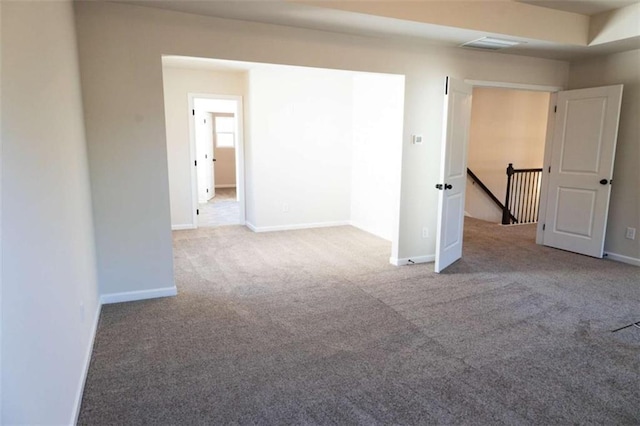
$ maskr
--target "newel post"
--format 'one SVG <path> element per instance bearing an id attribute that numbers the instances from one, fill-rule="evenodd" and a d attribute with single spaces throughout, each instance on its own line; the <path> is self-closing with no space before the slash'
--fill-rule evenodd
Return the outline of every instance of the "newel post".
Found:
<path id="1" fill-rule="evenodd" d="M 502 224 L 507 225 L 511 223 L 511 216 L 509 203 L 511 186 L 511 182 L 514 168 L 512 163 L 509 164 L 506 170 L 507 178 L 507 182 L 506 193 L 503 212 L 502 219 Z"/>

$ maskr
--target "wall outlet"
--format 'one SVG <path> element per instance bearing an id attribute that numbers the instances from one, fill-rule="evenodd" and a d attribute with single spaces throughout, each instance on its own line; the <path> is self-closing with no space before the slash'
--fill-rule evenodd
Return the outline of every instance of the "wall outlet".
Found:
<path id="1" fill-rule="evenodd" d="M 427 227 L 423 227 L 422 230 L 422 238 L 425 239 L 429 238 L 429 231 Z"/>
<path id="2" fill-rule="evenodd" d="M 415 144 L 422 144 L 423 140 L 423 136 L 421 135 L 412 135 L 412 143 Z"/>
<path id="3" fill-rule="evenodd" d="M 635 240 L 636 230 L 636 228 L 627 227 L 626 232 L 626 238 L 631 240 Z"/>
<path id="4" fill-rule="evenodd" d="M 285 202 L 285 203 L 282 204 L 282 212 L 289 212 L 289 204 Z"/>

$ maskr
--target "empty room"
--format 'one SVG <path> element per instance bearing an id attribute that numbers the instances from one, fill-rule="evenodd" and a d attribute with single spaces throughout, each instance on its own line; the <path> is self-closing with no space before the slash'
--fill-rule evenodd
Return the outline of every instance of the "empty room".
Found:
<path id="1" fill-rule="evenodd" d="M 540 0 L 376 2 L 108 1 L 0 1 L 1 117 L 0 424 L 639 424 L 640 274 L 640 166 L 640 2 L 627 0 L 550 2 Z M 234 220 L 222 223 L 211 209 L 231 187 Z M 503 93 L 544 94 L 530 108 L 519 95 L 507 99 Z M 534 125 L 508 121 L 517 111 L 538 122 Z M 472 170 L 497 199 L 482 191 L 466 169 Z M 211 104 L 214 100 L 232 100 L 231 107 Z M 525 206 L 521 193 L 536 203 Z"/>

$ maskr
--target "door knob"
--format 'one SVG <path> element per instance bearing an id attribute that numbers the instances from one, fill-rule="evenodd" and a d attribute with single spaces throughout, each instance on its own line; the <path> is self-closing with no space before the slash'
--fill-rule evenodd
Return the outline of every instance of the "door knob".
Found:
<path id="1" fill-rule="evenodd" d="M 610 183 L 610 181 L 606 179 L 602 179 L 598 182 L 602 185 L 608 185 L 606 184 Z"/>
<path id="2" fill-rule="evenodd" d="M 444 187 L 445 190 L 450 189 L 452 189 L 452 185 L 450 184 L 445 184 Z"/>

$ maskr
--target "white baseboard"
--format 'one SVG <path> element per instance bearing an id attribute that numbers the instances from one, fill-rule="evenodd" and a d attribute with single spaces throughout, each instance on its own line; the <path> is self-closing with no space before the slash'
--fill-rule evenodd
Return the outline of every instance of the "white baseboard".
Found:
<path id="1" fill-rule="evenodd" d="M 94 343 L 99 321 L 101 310 L 101 304 L 98 302 L 94 317 L 88 345 L 84 359 L 84 363 L 79 385 L 76 393 L 75 406 L 73 410 L 70 425 L 76 425 L 77 423 L 80 412 L 83 394 L 90 365 L 91 358 L 94 346 Z"/>
<path id="2" fill-rule="evenodd" d="M 606 254 L 606 258 L 616 261 L 640 267 L 640 259 L 622 255 L 614 253 L 608 252 Z"/>
<path id="3" fill-rule="evenodd" d="M 197 227 L 195 225 L 191 224 L 181 224 L 177 225 L 172 225 L 171 229 L 174 231 L 177 230 L 190 230 L 197 229 Z"/>
<path id="4" fill-rule="evenodd" d="M 146 290 L 106 294 L 101 295 L 100 300 L 101 304 L 106 304 L 117 303 L 141 300 L 173 296 L 177 295 L 177 286 L 161 288 Z"/>
<path id="5" fill-rule="evenodd" d="M 398 266 L 402 266 L 411 264 L 435 262 L 435 254 L 432 255 L 420 256 L 405 258 L 393 258 L 393 257 L 389 260 L 392 265 Z"/>
<path id="6" fill-rule="evenodd" d="M 101 295 L 94 316 L 89 341 L 84 358 L 82 373 L 76 394 L 75 404 L 69 424 L 73 425 L 77 424 L 78 419 L 80 412 L 83 394 L 89 370 L 91 358 L 93 351 L 95 339 L 99 322 L 102 304 L 106 304 L 131 301 L 170 296 L 175 296 L 177 293 L 177 287 L 170 287 L 150 290 L 116 293 Z"/>
<path id="7" fill-rule="evenodd" d="M 336 221 L 332 222 L 328 222 L 310 223 L 305 224 L 285 225 L 274 226 L 258 227 L 246 221 L 246 226 L 254 232 L 267 232 L 280 231 L 295 230 L 315 228 L 331 227 L 344 226 L 348 226 L 351 224 L 350 221 Z"/>
<path id="8" fill-rule="evenodd" d="M 216 183 L 215 188 L 236 188 L 236 184 L 217 184 Z"/>

